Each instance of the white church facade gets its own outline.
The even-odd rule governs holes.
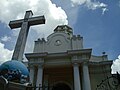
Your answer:
[[[92,47],[89,49],[85,49],[83,46],[83,37],[82,37],[79,35],[73,35],[73,31],[72,28],[66,25],[60,25],[62,26],[58,26],[54,29],[54,33],[53,33],[47,37],[47,41],[43,38],[36,41],[35,42],[33,53],[29,53],[25,54],[25,55],[28,60],[28,65],[30,72],[30,82],[37,86],[44,86],[42,85],[48,86],[50,86],[45,89],[48,90],[96,90],[97,85],[104,79],[111,74],[111,67],[112,61],[108,60],[107,55],[97,56],[92,55]]]

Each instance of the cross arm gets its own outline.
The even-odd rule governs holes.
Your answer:
[[[23,19],[19,20],[10,21],[9,25],[11,29],[17,28],[21,27],[23,20]]]
[[[32,17],[28,19],[29,26],[41,24],[45,24],[45,17],[43,16],[40,16],[36,17]],[[21,27],[22,23],[26,20],[24,19],[20,19],[22,20],[18,20],[10,21],[9,25],[11,29],[17,28]]]
[[[43,16],[40,16],[36,17],[32,17],[28,19],[28,22],[30,26],[35,25],[41,24],[45,24],[45,17]]]

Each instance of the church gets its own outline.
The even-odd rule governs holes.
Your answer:
[[[97,86],[106,78],[111,75],[111,69],[112,61],[108,59],[107,54],[106,56],[103,52],[103,55],[99,56],[92,55],[92,47],[90,48],[84,48],[83,43],[83,37],[80,35],[75,35],[73,34],[73,30],[70,26],[66,25],[60,25],[55,28],[53,33],[48,36],[46,41],[44,38],[40,38],[36,41],[35,41],[33,53],[26,53],[25,55],[28,61],[28,66],[30,73],[30,81],[33,85],[40,86],[46,86],[45,90],[96,90]]]
[[[73,30],[70,26],[66,25],[60,25],[55,28],[53,33],[48,36],[47,39],[43,38],[38,38],[38,39],[34,44],[34,49],[32,53],[26,53],[25,56],[26,57],[28,61],[27,63],[23,62],[22,64],[22,60],[23,56],[26,42],[28,33],[30,26],[41,24],[45,24],[45,18],[44,16],[32,17],[33,14],[31,10],[30,11],[26,11],[26,13],[24,19],[18,20],[10,21],[9,25],[11,29],[17,28],[21,27],[21,28],[17,41],[13,55],[11,60],[4,63],[0,66],[0,90],[53,90],[112,90],[120,90],[115,87],[119,85],[120,85],[120,78],[116,73],[117,78],[112,79],[111,74],[111,70],[112,60],[108,60],[108,57],[104,52],[103,55],[99,56],[92,55],[92,47],[90,48],[84,48],[83,41],[83,37],[80,35],[74,35]]]

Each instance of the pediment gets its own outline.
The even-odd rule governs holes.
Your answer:
[[[47,50],[48,52],[52,52],[53,53],[57,51],[62,52],[67,51],[70,47],[70,39],[69,35],[65,34],[67,33],[62,33],[60,32],[58,33],[54,33],[49,36],[48,35],[48,40],[46,44],[47,48],[48,46]]]

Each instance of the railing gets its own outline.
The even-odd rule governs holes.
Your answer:
[[[113,74],[113,75],[106,78],[107,79],[102,80],[102,82],[98,85],[97,86],[96,90],[120,90],[120,74],[116,73],[118,74]]]
[[[33,86],[29,85],[30,86],[27,86],[26,90],[37,90],[35,89],[40,90],[51,90],[49,89],[54,87],[52,86],[44,86],[46,85],[40,86],[41,85],[37,86]]]

